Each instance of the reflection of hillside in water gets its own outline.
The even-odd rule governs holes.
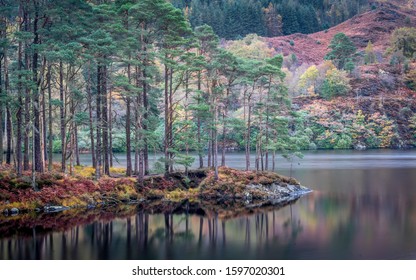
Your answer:
[[[399,195],[391,197],[382,196],[369,196],[364,193],[346,196],[335,194],[329,196],[316,192],[301,199],[295,204],[276,210],[264,209],[251,214],[246,213],[234,218],[222,219],[220,214],[212,212],[198,215],[193,207],[188,205],[165,214],[149,214],[150,211],[135,213],[128,210],[120,213],[120,217],[116,218],[99,214],[95,218],[89,217],[85,224],[74,225],[61,232],[48,232],[48,227],[53,227],[53,222],[48,220],[46,227],[39,224],[30,228],[17,226],[15,234],[25,233],[27,238],[1,238],[0,243],[0,259],[288,259],[309,258],[313,259],[364,258],[405,258],[415,252],[416,242],[413,237],[416,231],[415,198]],[[55,221],[58,226],[61,217],[56,217]],[[4,229],[4,219],[1,223]]]

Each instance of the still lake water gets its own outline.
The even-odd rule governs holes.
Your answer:
[[[306,152],[304,158],[293,162],[293,176],[314,190],[291,205],[278,209],[266,210],[225,219],[212,213],[203,215],[198,212],[154,214],[138,209],[117,216],[84,212],[78,214],[79,222],[63,220],[62,214],[45,218],[45,224],[26,220],[20,225],[18,221],[0,216],[0,228],[7,228],[7,223],[13,223],[13,229],[5,233],[0,232],[0,259],[290,259],[416,259],[416,151],[402,151],[379,150],[373,151],[326,151]],[[244,155],[240,153],[227,154],[227,165],[236,168],[244,168]],[[278,173],[289,175],[290,164],[279,158]],[[119,161],[123,166],[123,159],[119,155]],[[84,155],[84,164],[89,156]]]

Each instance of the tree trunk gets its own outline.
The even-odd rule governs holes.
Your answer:
[[[66,122],[65,103],[64,82],[63,64],[62,60],[60,60],[59,65],[59,81],[60,103],[60,123],[61,145],[61,171],[66,174],[66,127],[65,120]]]
[[[48,127],[49,125],[48,131],[49,135],[48,136],[48,154],[49,152],[48,159],[48,170],[51,171],[53,170],[53,129],[52,108],[52,102],[51,77],[51,73],[52,67],[50,63],[48,64],[47,79],[48,100]]]
[[[214,134],[213,143],[214,143],[213,148],[214,153],[213,156],[213,165],[215,173],[215,177],[214,175],[215,180],[218,180],[219,176],[218,163],[218,142],[217,129],[218,113],[218,109],[217,102],[214,102],[214,123],[213,136]]]
[[[169,137],[169,141],[168,145],[170,149],[174,148],[173,147],[173,142],[174,138],[173,133],[173,109],[174,111],[173,104],[173,68],[170,69],[169,78],[169,107],[168,105],[169,111],[168,109],[169,115],[169,129],[168,133]],[[171,150],[169,152],[169,168],[170,172],[173,172],[173,159],[174,155]]]
[[[43,158],[43,162],[44,166],[46,164],[46,160],[48,160],[48,150],[46,146],[48,142],[47,131],[48,130],[46,114],[46,103],[45,88],[43,88],[42,91],[42,101],[41,106],[42,104],[42,111],[41,109],[42,115],[42,133],[43,131],[42,138],[42,144]],[[45,57],[43,61],[44,67],[48,66],[49,68],[49,63],[48,65]],[[49,87],[48,80],[47,81],[47,85],[45,86]],[[45,74],[48,75],[48,73]]]
[[[109,119],[108,123],[109,133],[108,132],[109,138],[109,166],[110,168],[113,167],[113,136],[112,138],[113,132],[113,123],[112,104],[112,87],[110,84],[109,101]]]
[[[169,165],[170,160],[169,155],[169,122],[170,124],[169,115],[169,69],[166,63],[165,62],[164,69],[164,76],[165,74],[164,81],[165,85],[164,92],[165,118],[164,122],[165,126],[165,139],[164,146],[165,166],[165,175],[169,174]],[[165,57],[166,61],[167,59],[167,54]]]
[[[126,174],[129,178],[132,174],[132,169],[131,148],[131,98],[128,93],[126,94],[128,94],[126,98],[126,144],[127,156],[127,165]],[[132,65],[128,64],[127,69],[127,73],[128,77],[129,85],[131,84],[131,66]]]
[[[128,177],[132,176],[132,169],[131,148],[131,101],[130,92],[128,92],[126,98],[126,125],[125,129],[126,133],[126,154],[127,152],[126,158],[127,162],[126,175]],[[129,62],[127,66],[127,70],[128,84],[131,85],[131,67],[130,63],[131,59],[131,55],[129,55]],[[126,13],[125,24],[126,29],[129,30],[129,12],[128,10],[124,13]]]
[[[11,107],[7,106],[6,111],[6,116],[7,120],[6,125],[7,141],[6,145],[7,149],[6,154],[6,163],[10,165],[11,163],[11,157],[13,148],[12,147],[12,136],[13,138],[12,131],[12,119],[11,115],[10,108]]]
[[[78,141],[78,126],[75,122],[74,125],[74,141],[75,157],[76,165],[79,166],[81,165],[80,160],[79,150]]]
[[[107,86],[107,66],[103,65],[102,68],[101,75],[102,73],[101,80],[102,85],[101,89],[102,99],[101,97],[102,105],[102,127],[103,143],[104,168],[103,173],[106,175],[110,175],[109,166],[109,153],[108,130],[108,109]]]
[[[29,78],[27,74],[25,77],[26,81],[25,90],[25,99],[24,103],[25,115],[24,130],[25,128],[24,141],[24,165],[23,167],[25,171],[29,170],[30,168],[29,164],[30,160],[29,149],[30,125],[30,118],[31,120],[30,111],[30,90],[28,85],[29,83]],[[30,70],[29,47],[27,43],[25,43],[25,71],[29,72]],[[30,32],[29,22],[28,15],[27,11],[24,11],[24,20],[23,18],[25,32]]]
[[[198,149],[199,167],[199,168],[203,168],[204,167],[203,158],[203,151],[201,137],[201,118],[200,113],[198,113],[197,120],[197,133]],[[198,80],[197,85],[198,93],[202,92],[201,91],[201,73],[199,70],[198,75]],[[200,98],[198,98],[198,107],[201,105]]]
[[[247,171],[250,170],[250,147],[251,121],[251,94],[248,95],[247,103],[248,109],[247,107],[247,112],[248,118],[247,116],[246,142],[245,152],[246,154],[246,169]]]
[[[86,87],[87,95],[88,110],[89,116],[89,123],[91,151],[91,156],[93,168],[96,168],[97,164],[96,159],[96,153],[94,137],[93,115],[92,100],[91,86],[92,82],[91,73],[91,67],[89,63],[88,65],[88,75]]]
[[[16,116],[17,123],[16,132],[16,172],[19,177],[22,173],[22,115],[23,101],[22,96],[23,96],[21,79],[22,79],[21,73],[22,69],[22,42],[19,40],[18,49],[18,100]],[[19,14],[21,17],[22,10],[19,6]]]
[[[38,72],[38,54],[37,45],[39,44],[38,23],[39,18],[38,11],[39,7],[37,1],[34,1],[35,16],[34,20],[33,31],[34,36],[33,43],[33,50],[34,48],[33,57],[32,70],[34,87],[32,92],[33,98],[32,111],[33,109],[33,136],[34,138],[33,143],[34,163],[35,167],[35,171],[40,173],[44,172],[44,167],[42,159],[41,135],[40,122],[40,108],[39,95]]]
[[[96,87],[97,85],[96,106],[96,172],[95,177],[96,175],[96,180],[100,179],[101,175],[101,137],[102,139],[101,130],[101,108],[102,104],[101,99],[101,68],[102,68],[99,63],[97,66],[97,82]]]
[[[138,93],[136,97],[136,107],[137,105],[136,113],[136,140],[137,138],[136,147],[136,151],[138,159],[138,180],[139,184],[142,184],[144,179],[144,170],[143,137],[143,113],[142,115],[143,107],[143,97],[141,93]],[[142,71],[136,66],[136,87],[139,88],[140,86],[140,82]]]
[[[226,137],[225,137],[227,130],[227,116],[228,104],[228,100],[230,92],[230,85],[228,85],[226,90],[226,94],[225,105],[223,109],[222,121],[223,125],[223,134],[222,153],[221,166],[225,166],[226,148],[226,141],[225,143]]]
[[[149,174],[149,169],[148,148],[148,141],[146,133],[148,129],[149,119],[149,111],[148,92],[147,73],[146,68],[148,63],[146,55],[147,53],[147,49],[143,34],[141,36],[141,41],[143,58],[142,79],[142,87],[143,109],[143,131],[145,132],[143,135],[143,150],[144,170],[144,174],[147,175]],[[147,26],[143,25],[143,30],[145,30]]]

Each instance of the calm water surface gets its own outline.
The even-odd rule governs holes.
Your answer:
[[[62,216],[47,220],[47,225],[30,226],[30,221],[25,221],[23,227],[13,220],[13,232],[0,233],[0,259],[416,259],[416,151],[388,151],[322,151],[305,153],[305,159],[293,161],[293,176],[300,180],[303,185],[309,186],[315,191],[303,197],[293,204],[280,209],[266,210],[233,218],[224,219],[214,213],[180,213],[153,214],[137,209],[122,217],[105,216],[87,217],[78,223],[73,221],[61,230]],[[227,166],[243,169],[244,155],[237,153],[228,155]],[[290,164],[280,159],[278,163],[279,172],[288,175],[290,171]],[[10,218],[0,217],[3,226],[11,223]],[[89,160],[86,154],[83,160]],[[123,158],[119,157],[122,166]],[[51,231],[45,228],[56,228]]]

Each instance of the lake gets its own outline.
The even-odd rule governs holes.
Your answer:
[[[416,259],[416,151],[373,150],[369,151],[321,151],[305,152],[304,159],[294,160],[292,175],[314,191],[288,206],[278,209],[266,209],[225,218],[215,213],[205,213],[187,209],[176,213],[152,213],[136,206],[113,213],[81,211],[68,218],[62,213],[38,217],[25,216],[20,219],[0,217],[0,259],[290,259]],[[244,155],[240,153],[228,153],[227,166],[244,169]],[[279,174],[289,175],[291,164],[280,157],[277,164]],[[88,155],[83,155],[83,162],[87,163]],[[118,154],[121,166],[125,160]]]

